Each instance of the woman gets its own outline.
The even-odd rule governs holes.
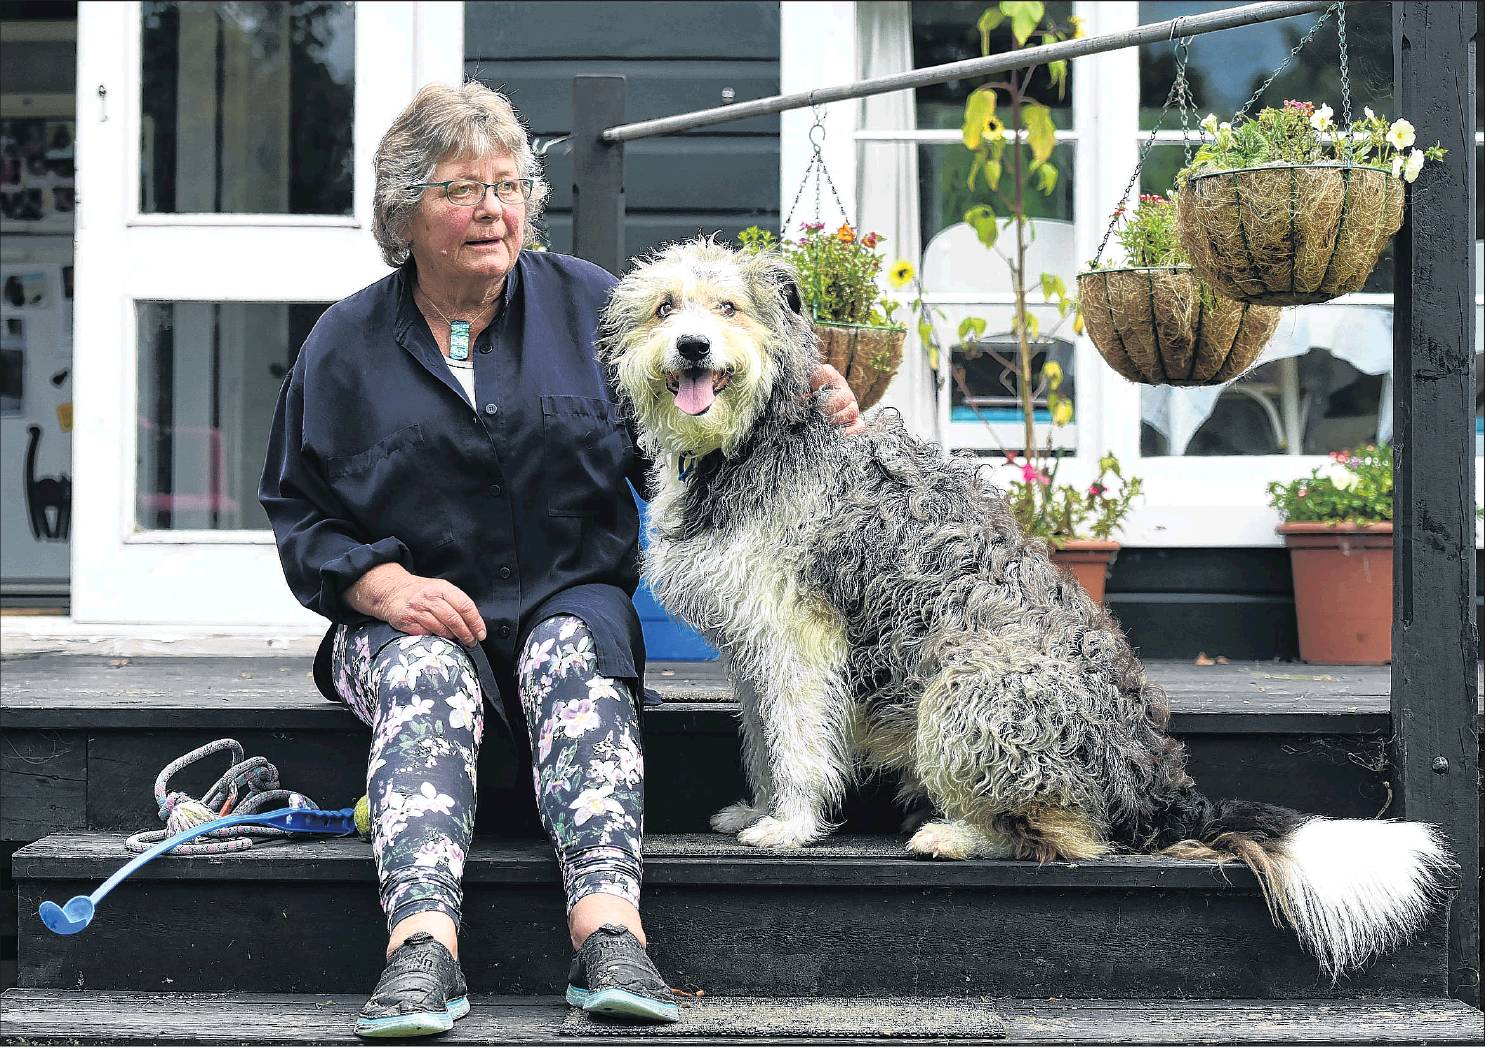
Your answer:
[[[575,956],[567,1000],[590,1011],[673,1022],[679,1010],[647,955],[639,902],[643,766],[638,712],[645,653],[631,596],[638,581],[637,513],[625,479],[644,492],[645,470],[593,350],[598,316],[615,278],[577,258],[527,250],[548,191],[520,122],[506,98],[473,81],[458,88],[430,84],[392,124],[376,152],[374,234],[393,273],[328,309],[305,342],[279,400],[260,497],[271,520],[289,585],[301,602],[333,622],[314,664],[317,684],[374,729],[367,774],[381,899],[390,927],[386,969],[356,1024],[360,1035],[398,1037],[443,1031],[469,1010],[457,960],[462,868],[474,824],[476,767],[487,702],[501,722],[524,721],[541,820],[557,850]],[[856,402],[835,370],[822,367],[814,384],[836,387],[820,408],[849,429],[860,428]]]

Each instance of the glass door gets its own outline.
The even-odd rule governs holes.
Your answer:
[[[305,335],[328,305],[386,273],[370,234],[372,153],[383,130],[424,81],[460,78],[463,58],[462,4],[305,2],[150,2],[82,4],[79,11],[79,127],[73,615],[79,622],[310,627],[315,620],[289,596],[256,492],[276,396]]]

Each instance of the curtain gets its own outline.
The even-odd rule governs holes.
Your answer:
[[[905,258],[919,270],[921,243],[917,148],[913,143],[859,142],[856,150],[858,199],[857,227],[861,232],[877,232],[886,238],[885,251],[888,265]],[[905,0],[885,0],[881,2],[859,2],[856,7],[858,78],[863,79],[912,70],[911,4]],[[899,317],[910,328],[902,366],[880,404],[899,409],[909,430],[922,437],[935,438],[937,419],[935,392],[936,380],[917,337],[913,318],[900,310]],[[860,99],[859,127],[865,130],[913,130],[916,126],[913,91],[900,91]]]

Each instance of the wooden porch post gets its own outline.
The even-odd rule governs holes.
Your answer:
[[[618,275],[625,261],[624,244],[625,203],[623,183],[624,143],[606,144],[600,136],[605,129],[624,123],[626,78],[616,75],[582,75],[574,78],[572,98],[573,110],[573,253]]]
[[[1395,789],[1405,817],[1437,824],[1448,837],[1461,870],[1450,930],[1449,979],[1452,996],[1482,1006],[1481,795],[1477,672],[1480,664],[1474,550],[1474,344],[1476,275],[1474,268],[1476,146],[1473,135],[1479,54],[1479,17],[1475,2],[1395,2],[1392,6],[1396,113],[1415,123],[1419,148],[1439,141],[1449,152],[1443,163],[1428,165],[1410,190],[1406,221],[1396,240],[1394,328],[1394,423],[1396,464],[1392,710],[1395,739]]]

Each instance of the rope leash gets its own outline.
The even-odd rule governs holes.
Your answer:
[[[200,747],[165,765],[155,781],[154,793],[163,829],[142,831],[129,837],[125,845],[131,852],[142,853],[154,845],[191,828],[226,815],[256,813],[279,808],[318,808],[308,796],[281,787],[277,768],[261,755],[245,759],[243,747],[236,739],[223,738]],[[182,855],[222,854],[246,850],[258,839],[277,839],[293,836],[292,832],[270,826],[246,826],[210,830],[205,842],[181,844],[173,852]],[[181,791],[169,790],[170,780],[186,768],[221,751],[229,753],[232,766],[198,800]]]

